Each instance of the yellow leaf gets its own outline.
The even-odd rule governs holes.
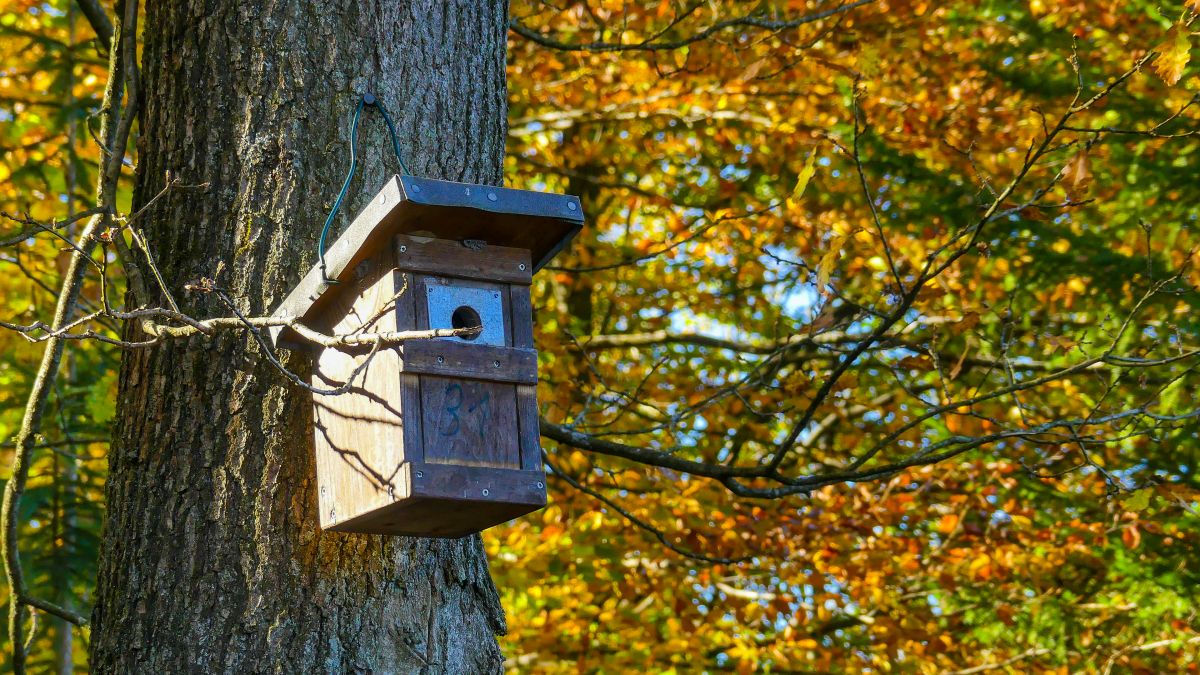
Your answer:
[[[1189,62],[1191,44],[1186,26],[1182,24],[1177,24],[1168,31],[1165,41],[1156,48],[1159,53],[1154,62],[1154,68],[1157,75],[1169,85],[1175,85],[1182,76],[1183,71]]]
[[[836,235],[830,241],[829,248],[821,259],[818,269],[818,278],[817,283],[818,287],[823,287],[828,284],[834,268],[840,257],[842,248],[848,237],[844,235]]]
[[[799,201],[812,177],[815,175],[815,164],[817,156],[817,152],[816,149],[810,154],[798,176],[797,182],[788,201],[795,203]]]

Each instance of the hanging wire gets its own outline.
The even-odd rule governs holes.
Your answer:
[[[388,129],[392,141],[393,149],[401,170],[401,175],[411,175],[402,158],[398,139],[393,121],[380,100],[370,93],[365,93],[360,99],[354,111],[351,127],[350,154],[350,168],[321,231],[318,243],[319,266],[321,270],[323,281],[333,284],[338,282],[327,277],[325,260],[326,242],[329,231],[341,207],[357,168],[358,159],[357,154],[358,125],[362,111],[365,106],[375,107],[381,114]]]

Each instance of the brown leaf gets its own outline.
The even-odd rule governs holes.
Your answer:
[[[743,71],[739,77],[740,81],[749,81],[754,79],[765,64],[767,59],[763,58],[757,60],[752,63]]]
[[[1090,184],[1091,174],[1086,150],[1082,150],[1069,160],[1062,172],[1062,184],[1068,196],[1072,198],[1078,198],[1086,192]]]

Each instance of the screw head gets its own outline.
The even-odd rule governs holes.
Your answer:
[[[485,487],[482,491],[482,495],[486,497],[489,496],[490,493],[488,489],[486,488]]]
[[[401,253],[405,253],[407,250],[407,249],[406,245],[402,245],[398,248]]]
[[[518,269],[521,271],[527,270],[526,269],[526,264],[522,263],[518,265]]]
[[[423,478],[423,471],[417,471],[415,475],[416,475],[416,478]]]
[[[543,482],[538,481],[536,484],[538,488],[544,488],[544,486]]]
[[[439,364],[444,363],[444,357],[440,355],[436,357],[437,364],[438,362]]]
[[[574,201],[569,201],[568,204],[568,209],[572,211],[573,211],[577,210],[577,206]]]
[[[411,183],[410,186],[412,192],[420,192],[421,190],[420,186],[419,185],[415,183]]]
[[[499,368],[500,366],[501,365],[499,360],[494,360],[493,363],[494,367]]]
[[[498,195],[494,192],[489,192],[487,196],[488,200],[494,202],[498,201]]]
[[[382,205],[382,203],[386,203],[387,199],[386,195],[381,194],[379,198],[379,201]]]

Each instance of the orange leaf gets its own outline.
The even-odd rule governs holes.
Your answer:
[[[958,524],[959,518],[958,514],[947,514],[942,516],[939,522],[938,528],[940,532],[947,535],[953,532]]]

